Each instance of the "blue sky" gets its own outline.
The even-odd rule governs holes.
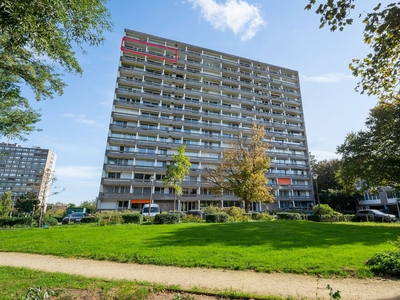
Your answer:
[[[68,85],[62,96],[40,102],[31,101],[33,106],[41,109],[43,116],[38,126],[42,131],[30,135],[27,142],[13,141],[25,146],[39,146],[53,151],[58,155],[56,167],[57,186],[66,187],[65,192],[50,197],[49,202],[79,203],[93,199],[98,195],[110,116],[120,55],[119,46],[125,28],[160,36],[296,70],[300,73],[301,90],[309,148],[318,160],[338,157],[335,153],[337,146],[343,142],[347,133],[363,129],[368,112],[377,102],[376,98],[359,95],[354,91],[357,81],[348,68],[352,58],[362,58],[371,51],[362,41],[362,26],[358,18],[358,12],[371,10],[378,1],[370,0],[357,1],[360,6],[354,14],[355,24],[340,32],[331,33],[328,28],[319,29],[319,16],[313,12],[303,10],[309,0],[134,0],[119,0],[108,3],[114,25],[113,33],[107,33],[104,45],[94,48],[88,48],[85,55],[76,53],[84,72],[82,76],[67,74],[63,77]]]

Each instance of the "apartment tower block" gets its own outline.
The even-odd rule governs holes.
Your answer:
[[[162,180],[171,157],[182,144],[186,145],[186,152],[192,164],[189,174],[182,183],[183,193],[178,199],[178,210],[183,211],[200,208],[210,205],[222,207],[241,206],[239,199],[231,194],[216,196],[211,193],[209,184],[201,180],[202,166],[219,163],[223,149],[229,140],[248,136],[254,123],[265,126],[267,134],[266,142],[270,144],[268,154],[271,158],[271,167],[267,175],[270,185],[275,191],[275,203],[266,205],[256,202],[252,209],[257,211],[292,208],[308,208],[314,204],[311,175],[298,72],[293,70],[152,35],[126,29],[121,44],[121,54],[105,154],[98,204],[98,210],[139,210],[143,204],[151,202],[159,204],[163,211],[173,210],[173,189],[164,186]]]

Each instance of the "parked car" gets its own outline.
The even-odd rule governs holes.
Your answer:
[[[356,215],[357,220],[379,221],[383,221],[392,222],[396,221],[396,216],[392,214],[387,214],[375,209],[365,209],[357,212]]]
[[[62,224],[75,223],[80,223],[83,217],[89,216],[89,214],[84,212],[74,212],[62,219]]]
[[[161,212],[160,208],[158,204],[144,204],[140,213],[144,216],[148,216],[153,217],[156,215],[161,213]],[[149,211],[149,205],[150,207],[150,214]]]

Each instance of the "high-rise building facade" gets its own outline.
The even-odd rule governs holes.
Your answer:
[[[0,143],[0,195],[6,192],[12,191],[12,200],[14,201],[27,192],[36,192],[38,195],[38,200],[42,203],[47,203],[47,199],[49,190],[47,186],[51,180],[51,177],[55,168],[57,155],[50,150],[37,147],[24,147],[18,144]]]
[[[278,208],[309,208],[313,203],[313,192],[303,111],[298,72],[285,68],[164,38],[126,29],[121,44],[121,53],[115,93],[113,102],[98,203],[98,210],[129,209],[138,210],[142,204],[152,202],[159,204],[163,211],[173,209],[174,192],[162,183],[167,163],[171,161],[171,155],[184,144],[192,165],[189,174],[182,183],[183,193],[178,200],[179,210],[199,209],[211,204],[221,207],[242,206],[234,195],[215,196],[211,193],[209,185],[201,180],[202,167],[220,162],[222,152],[228,141],[241,136],[248,136],[254,123],[265,126],[267,134],[266,142],[270,144],[268,154],[271,158],[271,167],[268,174],[269,184],[275,191],[276,202],[267,206],[256,202],[253,209],[257,211]]]

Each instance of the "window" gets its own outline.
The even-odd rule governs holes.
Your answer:
[[[120,178],[121,173],[111,172],[109,173],[108,174],[107,178]]]
[[[128,208],[129,202],[130,201],[118,201],[118,208]]]

